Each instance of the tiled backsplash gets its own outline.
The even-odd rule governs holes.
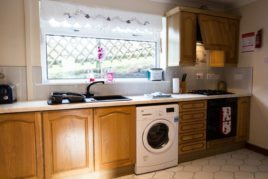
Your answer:
[[[192,67],[168,67],[165,73],[165,81],[157,82],[146,81],[144,82],[120,82],[102,85],[96,85],[92,87],[92,92],[98,95],[111,95],[115,94],[128,95],[141,95],[158,91],[170,93],[172,88],[171,79],[178,76],[181,79],[183,73],[187,73],[187,77],[186,81],[188,90],[197,89],[217,89],[217,82],[221,80],[225,80],[228,86],[228,90],[243,92],[251,92],[252,84],[252,68],[209,68],[205,63],[201,63]],[[56,91],[69,91],[81,93],[85,93],[85,89],[88,84],[57,85],[42,85],[41,68],[39,67],[33,67],[33,100],[46,100],[51,92]],[[11,83],[17,85],[18,100],[23,101],[27,99],[26,71],[26,67],[0,67],[0,72],[5,75],[5,79],[0,79],[0,83]],[[199,74],[203,75],[203,79],[196,79],[200,78]]]
[[[0,84],[15,84],[17,89],[17,100],[20,101],[25,101],[27,98],[27,94],[26,73],[26,68],[24,67],[1,67],[0,65],[0,71],[3,75],[4,73],[4,79],[0,79]]]

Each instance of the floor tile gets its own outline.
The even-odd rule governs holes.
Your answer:
[[[237,153],[232,154],[231,158],[232,157],[234,159],[242,159],[240,160],[248,159],[248,155],[246,154],[240,154],[236,152]]]
[[[214,158],[216,159],[210,159],[209,162],[210,165],[225,165],[226,164],[226,160],[224,159],[220,159]]]
[[[152,179],[155,174],[155,172],[152,172],[150,173],[138,175],[134,175],[133,178],[136,179]]]
[[[262,162],[263,165],[268,165],[268,157],[267,157],[263,159]]]
[[[208,165],[209,161],[208,159],[200,159],[192,161],[192,164],[197,165],[203,166],[204,165]]]
[[[254,166],[258,166],[262,164],[260,160],[256,159],[247,159],[246,161],[245,159],[245,164]]]
[[[206,165],[208,166],[203,166],[202,171],[207,172],[215,172],[220,171],[220,166],[214,165]]]
[[[209,172],[197,172],[196,174],[195,172],[194,179],[213,179],[214,175],[213,177],[213,173]]]
[[[196,172],[201,171],[201,169],[202,167],[198,165],[188,165],[190,166],[185,166],[183,170],[183,171],[190,172]]]
[[[238,172],[239,171],[239,167],[234,165],[225,165],[221,167],[221,171],[228,172]]]
[[[195,173],[190,172],[180,171],[181,172],[176,172],[175,176],[172,178],[177,179],[192,179],[194,174]]]
[[[156,172],[156,173],[153,177],[153,179],[172,179],[176,172],[166,171],[165,170],[163,171]]]
[[[255,173],[255,179],[268,179],[268,173]]]
[[[247,149],[243,149],[235,151],[195,160],[188,162],[181,163],[175,167],[169,168],[165,170],[138,175],[129,175],[117,178],[118,179],[180,179],[268,179],[268,157],[254,152]]]
[[[254,174],[249,172],[235,172],[234,175],[235,175],[235,179],[254,179]]]
[[[257,172],[258,171],[258,167],[257,166],[247,165],[241,165],[240,167],[240,171],[247,172]]]
[[[185,166],[193,164],[192,163],[192,161],[190,161],[188,162],[180,163],[179,165]]]
[[[217,172],[214,174],[214,178],[217,179],[233,179],[234,178],[234,174],[231,172]]]
[[[259,167],[259,171],[262,172],[267,172],[268,174],[268,165],[262,165],[260,166]]]
[[[233,154],[229,152],[229,153],[220,154],[215,156],[215,158],[220,159],[230,159],[232,155]]]
[[[261,160],[267,158],[263,155],[255,152],[252,152],[249,156],[248,154],[248,158],[251,159],[257,159]]]
[[[243,160],[239,159],[229,159],[228,161],[227,159],[227,164],[230,165],[234,165],[238,166],[243,164],[245,162]]]
[[[130,175],[123,176],[121,177],[117,177],[117,179],[133,179],[134,177],[134,175],[132,174]]]

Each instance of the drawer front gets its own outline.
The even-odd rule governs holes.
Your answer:
[[[205,121],[207,113],[206,114],[206,110],[202,110],[198,111],[184,112],[180,113],[180,122],[185,122],[198,121],[202,120]]]
[[[179,103],[180,112],[186,111],[197,110],[202,109],[206,109],[207,106],[207,102],[204,100],[200,101],[191,101],[183,102]]]
[[[179,145],[179,154],[184,154],[191,153],[204,150],[206,149],[206,141],[200,141],[198,142],[192,143]]]
[[[194,132],[198,130],[205,130],[206,128],[206,121],[204,120],[202,121],[193,122],[187,123],[180,123],[179,126],[179,133],[192,132]]]
[[[202,131],[197,131],[183,134],[179,134],[179,144],[189,143],[194,142],[206,140],[206,133],[203,129]]]

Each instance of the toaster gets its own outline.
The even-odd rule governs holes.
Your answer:
[[[16,90],[15,85],[1,84],[0,85],[0,104],[4,104],[13,103],[15,101],[16,101],[17,96],[16,95]]]

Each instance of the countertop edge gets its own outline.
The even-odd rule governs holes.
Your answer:
[[[129,101],[123,101],[103,102],[81,103],[64,104],[56,105],[49,105],[48,106],[47,101],[32,101],[16,102],[12,104],[4,104],[0,105],[0,114],[14,113],[27,112],[37,112],[57,110],[77,109],[88,108],[111,107],[119,106],[136,105],[142,105],[166,103],[174,103],[184,101],[204,100],[213,99],[227,98],[240,97],[245,97],[250,96],[253,94],[245,93],[239,93],[237,94],[219,95],[207,96],[203,95],[187,94],[172,94],[172,98],[163,98],[151,99],[147,97],[143,96],[128,96],[128,97],[133,100]]]

